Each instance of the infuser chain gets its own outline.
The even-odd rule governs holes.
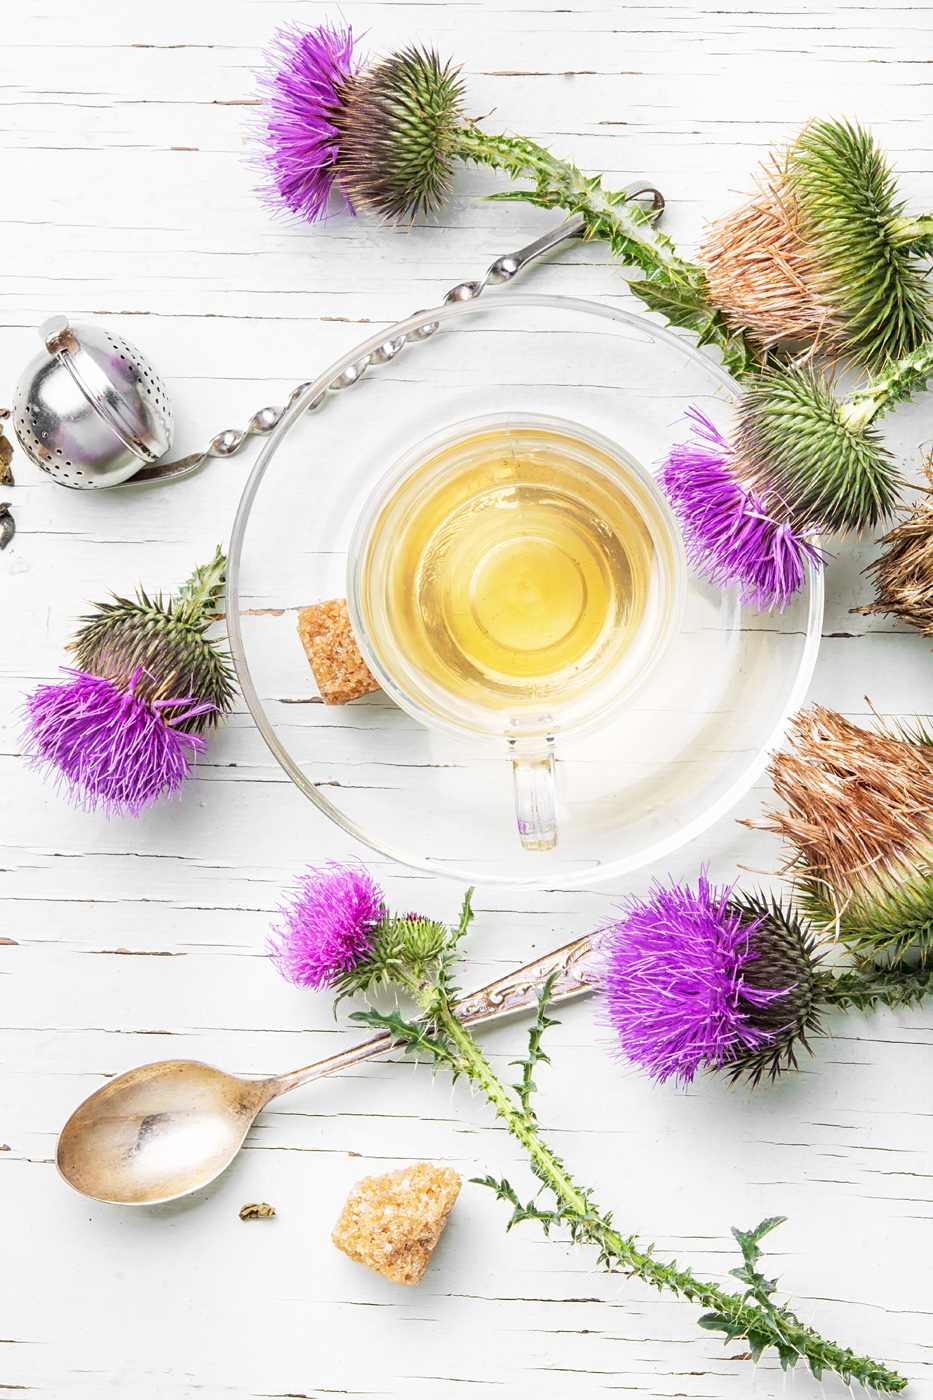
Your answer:
[[[205,450],[170,463],[156,463],[139,471],[122,485],[129,486],[147,482],[171,480],[193,473],[213,457],[235,456],[251,436],[268,436],[312,385],[310,381],[299,385],[292,391],[285,405],[265,407],[257,412],[244,429],[227,429],[215,436]],[[575,214],[549,232],[513,253],[502,255],[493,262],[481,280],[460,283],[445,294],[444,303],[468,301],[479,297],[488,286],[508,283],[530,263],[585,231],[585,219]],[[402,336],[390,339],[348,367],[311,401],[306,410],[309,414],[320,409],[330,393],[353,387],[371,366],[389,363],[408,343],[429,339],[439,328],[439,322],[433,321],[420,326]],[[653,222],[665,209],[665,198],[656,188],[635,182],[623,190],[628,198],[645,206],[644,211]]]

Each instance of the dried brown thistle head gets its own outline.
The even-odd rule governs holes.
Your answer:
[[[764,819],[746,824],[779,834],[792,852],[785,868],[800,886],[802,907],[865,955],[885,951],[898,955],[918,941],[925,956],[933,927],[933,750],[924,731],[868,731],[823,706],[815,705],[797,715],[792,726],[792,748],[775,756],[768,773],[785,808],[765,808]]]
[[[933,498],[933,452],[923,463],[928,485],[921,488],[922,495],[916,503],[901,509],[899,523],[879,541],[887,547],[884,553],[865,570],[873,579],[877,597],[875,602],[852,610],[860,614],[890,614],[918,629],[926,636],[933,636]]]
[[[904,204],[893,168],[869,131],[842,120],[811,121],[759,174],[759,196],[712,228],[702,252],[712,297],[734,327],[745,329],[766,348],[781,340],[811,341],[811,349],[844,353],[859,363],[876,369],[913,350],[933,333],[933,304],[926,278],[929,249],[925,225],[903,218]]]
[[[766,350],[784,340],[811,342],[812,350],[828,348],[842,336],[842,323],[823,291],[818,290],[819,269],[799,230],[798,199],[787,177],[787,158],[760,167],[757,195],[739,209],[712,224],[697,254],[707,276],[711,298],[732,328],[744,330]]]
[[[793,870],[826,880],[843,898],[857,886],[888,878],[896,882],[928,856],[933,835],[933,748],[909,742],[890,733],[866,730],[826,707],[815,705],[795,716],[792,732],[794,748],[777,754],[768,770],[776,793],[787,809],[765,809],[765,820],[749,824],[779,834],[795,852]]]

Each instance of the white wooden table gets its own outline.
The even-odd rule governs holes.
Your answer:
[[[126,823],[79,814],[21,765],[16,711],[24,691],[55,673],[75,617],[109,591],[177,582],[228,532],[250,455],[135,499],[65,492],[17,457],[16,541],[2,557],[2,1003],[0,1396],[47,1400],[222,1400],[343,1395],[448,1400],[471,1392],[528,1400],[615,1395],[721,1400],[820,1393],[804,1372],[786,1381],[772,1360],[755,1371],[694,1326],[695,1309],[599,1273],[590,1254],[522,1227],[506,1238],[504,1209],[483,1188],[466,1186],[425,1282],[407,1291],[369,1274],[334,1251],[328,1234],[347,1189],[360,1175],[419,1158],[530,1183],[516,1150],[470,1093],[400,1063],[377,1063],[296,1093],[262,1118],[237,1163],[213,1187],[175,1205],[147,1210],[98,1206],[67,1190],[51,1163],[57,1132],[74,1105],[109,1076],[141,1062],[188,1055],[247,1073],[277,1072],[350,1045],[358,1032],[331,1016],[329,998],[287,988],[263,957],[270,909],[304,862],[361,854],[289,784],[241,712],[213,745],[182,801]],[[34,327],[55,311],[100,318],[142,347],[166,379],[175,403],[180,453],[282,396],[371,329],[432,301],[553,221],[528,207],[478,203],[490,178],[464,174],[455,204],[434,228],[404,233],[341,217],[316,230],[272,223],[253,193],[243,134],[258,51],[279,22],[319,23],[326,9],[300,0],[168,0],[144,9],[107,0],[31,0],[4,13],[1,403],[37,346]],[[801,1313],[828,1334],[893,1362],[911,1379],[910,1396],[933,1397],[933,1230],[931,1224],[931,1011],[839,1019],[800,1076],[754,1095],[704,1081],[688,1092],[654,1087],[608,1059],[606,1031],[582,1002],[564,1012],[542,1080],[541,1114],[559,1151],[623,1224],[700,1270],[723,1274],[737,1262],[727,1229],[786,1213],[770,1256]],[[689,251],[709,217],[734,203],[759,155],[813,114],[845,114],[871,123],[898,163],[915,208],[933,208],[930,108],[933,17],[927,6],[814,4],[769,14],[739,4],[542,7],[532,2],[360,3],[345,12],[377,49],[421,39],[464,61],[473,112],[545,142],[619,183],[646,174],[669,195],[665,228]],[[661,869],[588,892],[543,896],[478,890],[472,973],[477,983],[598,924],[619,896],[666,872],[693,879],[704,860],[717,880],[777,865],[777,847],[726,819]],[[847,611],[870,594],[859,573],[874,547],[847,545],[829,571],[825,637],[811,695],[863,720],[867,693],[882,714],[929,710],[933,668],[928,641]],[[539,289],[631,302],[600,248],[577,246],[532,276]],[[394,903],[452,917],[459,889],[370,859]],[[933,428],[933,398],[890,421],[887,435],[914,473]],[[483,1037],[502,1068],[522,1040],[517,1026]],[[242,1225],[237,1209],[255,1199],[275,1204],[275,1220]],[[768,787],[763,781],[733,816],[754,816]]]

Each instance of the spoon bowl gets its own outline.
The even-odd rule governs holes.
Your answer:
[[[278,1080],[246,1080],[201,1062],[174,1060],[140,1066],[112,1080],[85,1100],[72,1114],[60,1135],[56,1159],[59,1172],[77,1191],[100,1201],[122,1204],[153,1204],[173,1200],[206,1185],[222,1172],[237,1153],[256,1115],[280,1089]]]

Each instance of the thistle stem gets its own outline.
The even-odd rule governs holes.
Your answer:
[[[933,341],[927,340],[911,353],[891,363],[885,371],[874,379],[867,390],[855,394],[839,405],[839,414],[843,422],[854,431],[860,431],[900,402],[909,400],[914,390],[925,385],[933,375]]]
[[[893,220],[889,227],[889,238],[893,246],[900,246],[926,243],[933,238],[933,213],[909,218],[900,218]],[[918,251],[929,251],[927,248]]]
[[[907,1007],[918,1004],[933,991],[933,963],[915,968],[894,967],[847,971],[828,976],[820,989],[821,1001],[843,1010],[855,1009],[867,1014],[881,1004],[890,1008]]]
[[[196,568],[187,580],[178,589],[172,599],[173,611],[191,625],[201,620],[205,613],[216,609],[225,584],[226,556],[218,545],[214,558],[206,565]]]
[[[724,364],[739,378],[761,367],[762,355],[737,331],[731,329],[710,301],[705,275],[700,268],[680,258],[670,238],[658,232],[638,204],[621,192],[605,190],[599,176],[587,177],[575,166],[525,138],[489,134],[472,125],[448,132],[449,152],[465,162],[506,172],[514,179],[532,180],[533,190],[515,190],[492,198],[523,201],[545,209],[560,208],[585,219],[587,237],[607,241],[614,258],[639,266],[647,280],[630,284],[633,290],[651,309],[659,311],[673,324],[698,332],[699,344],[715,344],[721,351]]]
[[[750,1300],[750,1294],[728,1294],[716,1284],[697,1279],[689,1269],[661,1263],[610,1226],[609,1216],[601,1216],[585,1191],[575,1185],[561,1161],[543,1141],[531,1116],[515,1104],[454,1012],[445,989],[433,983],[409,984],[431,1025],[441,1032],[455,1051],[456,1066],[479,1088],[512,1134],[529,1155],[535,1175],[553,1192],[559,1204],[558,1218],[570,1228],[572,1237],[598,1246],[601,1262],[610,1269],[617,1265],[649,1284],[712,1310],[729,1339],[747,1336],[758,1351],[769,1344],[779,1350],[784,1367],[803,1357],[818,1378],[825,1370],[833,1370],[847,1382],[855,1379],[882,1392],[899,1393],[908,1381],[868,1357],[861,1357],[826,1340],[785,1309]]]
[[[515,179],[527,178],[535,181],[534,197],[528,200],[546,207],[559,207],[586,217],[588,236],[607,238],[619,247],[613,250],[648,273],[687,266],[678,256],[671,240],[656,230],[648,217],[635,202],[623,194],[603,191],[599,177],[589,178],[570,162],[560,160],[545,149],[524,138],[490,134],[471,126],[454,130],[450,136],[454,152],[461,160],[507,172]],[[524,191],[517,198],[526,198]]]

